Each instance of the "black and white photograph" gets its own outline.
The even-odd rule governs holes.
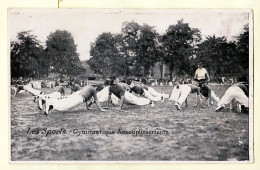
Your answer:
[[[48,162],[103,163],[117,162],[138,163],[160,162],[165,163],[201,163],[252,163],[254,150],[253,144],[253,18],[251,9],[21,9],[8,9],[9,77],[9,110],[10,163]]]

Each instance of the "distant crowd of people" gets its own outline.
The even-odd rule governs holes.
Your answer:
[[[12,78],[11,81],[11,85],[25,85],[29,83],[30,82],[39,82],[42,84],[40,85],[34,86],[34,88],[52,88],[60,85],[65,87],[69,87],[73,85],[73,84],[77,84],[81,87],[85,87],[84,86],[89,84],[89,80],[77,78],[78,77],[74,77],[68,80],[64,80],[56,77],[57,78],[40,79],[26,78],[20,77],[18,78]],[[122,78],[118,78],[118,81],[125,83],[130,83],[128,82],[135,81],[146,85],[157,86],[163,86],[165,85],[174,86],[174,82],[178,81],[182,84],[190,84],[194,81],[195,81],[199,80],[195,77],[185,76],[181,79],[176,76],[171,79],[163,78],[156,79],[150,78],[130,78],[126,79]],[[231,77],[223,76],[214,81],[210,81],[209,75],[207,73],[207,76],[206,81],[209,82],[219,84],[223,86],[229,86],[234,84],[238,82],[238,78],[237,76]]]

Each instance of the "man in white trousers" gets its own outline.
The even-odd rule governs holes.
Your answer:
[[[120,83],[116,83],[114,80],[108,79],[105,81],[107,82],[105,83],[109,85],[109,97],[107,103],[107,107],[109,107],[110,99],[111,99],[111,95],[113,94],[120,99],[121,99],[120,108],[121,111],[123,107],[124,102],[125,103],[133,104],[137,105],[142,106],[146,105],[151,104],[151,107],[155,106],[154,105],[152,101],[146,98],[140,97],[138,97],[132,94],[123,87]]]
[[[133,86],[132,86],[129,92],[131,93],[133,92],[138,95],[145,97],[155,102],[162,101],[163,101],[164,97],[163,99],[163,96],[154,96],[149,92],[147,87],[145,86],[143,86],[137,83]]]
[[[171,100],[175,101],[175,104],[174,104],[177,109],[177,110],[181,110],[181,106],[185,100],[186,102],[186,107],[187,105],[187,99],[188,95],[192,93],[196,93],[197,95],[197,106],[199,103],[200,107],[204,107],[202,105],[202,101],[200,95],[200,88],[194,85],[188,84],[180,84],[179,82],[175,82],[175,86],[174,87],[171,95],[169,100]]]
[[[62,86],[56,86],[54,92],[49,94],[44,94],[44,95],[42,94],[37,96],[38,100],[38,107],[41,111],[43,108],[43,104],[45,104],[45,100],[50,98],[55,99],[60,99],[62,97],[62,93],[64,96],[65,92],[64,87]]]
[[[142,90],[138,90],[140,89],[147,90],[145,91],[147,96],[144,96],[148,98],[148,95],[150,99],[154,101],[158,101],[163,100],[164,102],[164,99],[168,99],[169,98],[169,94],[165,94],[164,92],[162,93],[157,92],[154,88],[146,86],[147,85],[137,83],[137,82],[132,81],[130,84],[130,87],[133,88],[135,88],[131,90],[138,94],[143,95],[139,93],[142,93]],[[138,92],[135,92],[136,91]]]
[[[97,99],[96,89],[92,86],[88,85],[84,87],[81,90],[74,93],[70,95],[63,99],[47,99],[46,101],[46,105],[45,114],[48,115],[51,109],[59,111],[64,111],[69,110],[85,102],[86,104],[87,109],[88,107],[87,101],[93,97],[96,104],[99,110],[103,112],[106,111],[105,109],[101,108],[99,101]]]
[[[109,100],[108,96],[109,92],[109,84],[106,83],[108,83],[107,80],[104,84],[100,84],[96,86],[97,96],[98,101],[101,103],[108,102],[108,100]],[[109,101],[111,103],[114,105],[117,105],[119,102],[119,98],[117,97],[113,94],[111,96],[111,101]],[[124,88],[124,90],[128,91],[130,90],[130,86],[128,84],[121,82],[116,83],[118,84]],[[91,101],[88,106],[90,107],[91,106],[93,102]]]
[[[17,88],[16,93],[14,96],[21,90],[24,90],[28,92],[32,95],[34,96],[34,100],[33,101],[35,102],[37,98],[38,95],[43,94],[43,92],[39,90],[32,88],[32,83],[30,83],[26,85],[17,85],[16,88]]]
[[[248,112],[249,105],[248,90],[248,86],[246,84],[242,83],[238,83],[229,87],[226,91],[224,95],[218,103],[218,106],[216,110],[214,111],[219,112],[224,109],[226,104],[231,103],[232,100],[235,100],[240,104],[243,111],[244,112]]]
[[[162,93],[157,92],[154,88],[150,87],[148,87],[148,91],[152,96],[157,97],[161,97],[164,99],[162,100],[167,99],[169,98],[169,94],[165,94],[164,92]]]

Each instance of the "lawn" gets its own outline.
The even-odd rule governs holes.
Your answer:
[[[67,161],[71,160],[84,161],[223,161],[236,160],[240,161],[249,160],[249,118],[248,114],[239,114],[234,111],[225,110],[222,112],[214,112],[216,105],[201,109],[193,106],[195,103],[195,97],[193,94],[189,96],[188,101],[189,107],[182,107],[182,111],[177,111],[172,102],[167,100],[163,102],[155,103],[155,107],[145,106],[141,107],[132,105],[124,105],[124,111],[119,111],[115,109],[119,106],[110,106],[107,112],[99,112],[94,104],[91,110],[86,110],[84,103],[78,107],[66,112],[60,112],[51,110],[48,116],[44,115],[43,111],[39,110],[37,104],[33,102],[33,97],[28,94],[19,94],[15,97],[11,97],[11,161]],[[123,131],[154,131],[162,134],[118,134],[119,129]],[[215,92],[217,96],[222,97],[227,87],[225,86],[212,85],[212,88]],[[165,86],[156,86],[155,89],[160,92],[171,93],[173,87]],[[40,89],[46,93],[50,93],[54,89]],[[101,131],[101,134],[92,134],[93,131]],[[70,89],[66,88],[66,94],[69,94]],[[78,132],[82,132],[86,134],[79,135]]]

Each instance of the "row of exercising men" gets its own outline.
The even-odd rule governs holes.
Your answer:
[[[185,102],[186,107],[187,105],[187,99],[189,95],[195,93],[197,101],[196,102],[196,106],[204,107],[202,103],[202,98],[204,98],[208,100],[208,106],[209,106],[215,102],[219,102],[219,97],[217,97],[215,93],[209,86],[204,83],[200,83],[200,85],[198,86],[191,84],[180,84],[180,82],[176,81],[171,96],[169,100],[171,100],[175,102],[175,104],[174,104],[177,109],[177,110],[181,110],[181,105]]]
[[[46,104],[45,114],[48,114],[49,110],[53,109],[60,111],[68,110],[75,107],[84,102],[86,102],[92,99],[94,103],[96,103],[100,111],[107,111],[101,107],[99,102],[107,102],[107,109],[111,100],[112,100],[112,103],[117,104],[120,100],[120,111],[123,107],[123,104],[126,103],[133,104],[141,106],[151,104],[152,108],[154,106],[154,102],[162,101],[166,98],[169,98],[169,95],[163,93],[159,93],[155,91],[152,87],[148,87],[142,84],[134,83],[133,81],[130,85],[123,83],[117,83],[112,80],[107,80],[105,84],[109,86],[98,88],[100,87],[95,88],[91,86],[86,86],[82,89],[79,89],[74,93],[68,96],[62,97],[61,94],[64,93],[64,89],[62,86],[56,87],[55,91],[51,94],[43,95],[41,91],[34,89],[28,85],[17,87],[21,90],[24,89],[35,95],[39,100],[39,108],[42,109],[42,105]],[[202,84],[201,87],[189,84],[180,84],[176,82],[171,95],[170,100],[175,101],[175,105],[178,110],[181,110],[181,105],[185,100],[187,106],[187,98],[189,94],[193,93],[197,93],[197,105],[202,106],[202,102],[201,95],[209,99],[208,101],[212,100],[218,103],[218,107],[216,111],[223,109],[225,104],[229,103],[233,99],[239,102],[243,107],[248,108],[248,96],[244,95],[247,92],[238,90],[245,86],[242,84],[237,84],[230,87],[220,101],[213,91],[208,85]],[[133,91],[138,96],[132,94]],[[90,106],[86,104],[87,108]]]
[[[87,101],[95,102],[100,111],[107,111],[101,107],[99,102],[107,102],[107,106],[104,108],[108,108],[112,98],[112,102],[116,104],[120,101],[119,108],[117,109],[122,110],[124,103],[128,104],[132,104],[142,106],[151,104],[151,107],[154,107],[154,102],[161,101],[166,97],[169,97],[165,94],[157,93],[153,88],[146,87],[138,84],[133,84],[133,83],[129,85],[124,83],[118,83],[113,80],[109,79],[105,83],[106,86],[100,91],[97,92],[95,87],[88,85],[77,91],[68,96],[64,97],[63,99],[51,98],[41,98],[41,104],[43,100],[46,105],[45,114],[49,114],[49,111],[52,109],[60,111],[63,111],[71,109],[77,106],[82,103],[86,102],[86,107],[89,108],[90,104],[87,103]],[[72,92],[76,89],[72,86]],[[138,94],[136,95],[132,94],[131,92]],[[89,100],[92,99],[93,101]]]
[[[176,82],[169,100],[171,100],[175,101],[175,106],[177,110],[181,110],[181,106],[186,100],[186,107],[187,105],[187,98],[189,94],[196,93],[197,99],[197,106],[204,107],[202,104],[202,98],[208,99],[208,106],[213,103],[213,101],[217,103],[217,107],[214,111],[219,112],[223,110],[227,104],[230,104],[230,109],[233,109],[233,103],[237,103],[240,107],[238,110],[239,113],[248,113],[249,111],[249,87],[247,82],[245,81],[241,81],[229,87],[225,92],[225,93],[220,100],[219,97],[217,97],[215,93],[209,86],[204,83],[202,83],[198,86],[197,86],[190,84],[182,84],[182,85],[178,82]]]

